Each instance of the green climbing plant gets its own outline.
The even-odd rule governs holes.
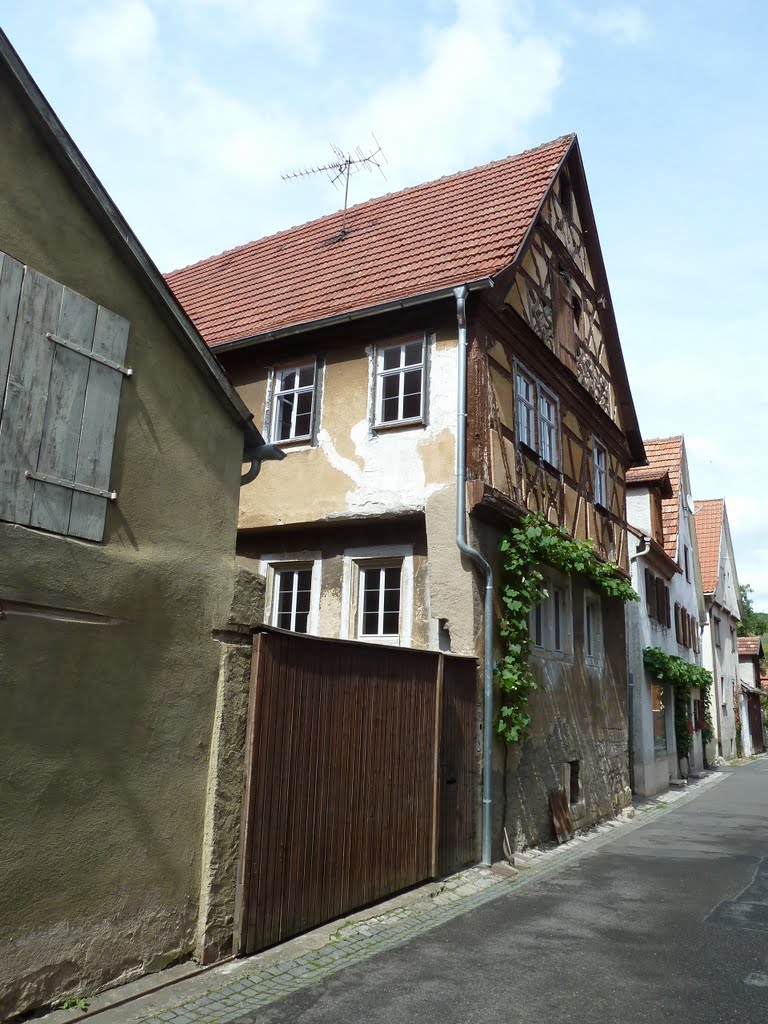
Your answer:
[[[530,725],[529,696],[538,685],[528,662],[531,645],[529,618],[531,610],[545,599],[547,593],[539,566],[546,564],[568,575],[576,573],[586,577],[603,595],[623,601],[640,599],[616,563],[602,561],[597,555],[591,542],[574,539],[561,528],[550,523],[540,514],[530,513],[501,541],[502,571],[501,597],[504,608],[498,627],[505,651],[496,667],[496,679],[503,696],[496,729],[507,743],[517,743],[526,737]]]
[[[696,687],[700,688],[703,715],[702,738],[705,745],[713,739],[714,733],[711,709],[711,698],[712,676],[708,670],[667,653],[658,647],[647,647],[643,652],[644,665],[659,683],[668,683],[673,687],[674,697],[674,721],[678,758],[688,758],[691,747],[691,733],[689,707],[691,690]]]

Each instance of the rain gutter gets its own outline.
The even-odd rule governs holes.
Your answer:
[[[217,344],[212,342],[211,349],[216,353],[226,352],[254,345],[258,345],[288,337],[359,320],[372,316],[380,315],[446,299],[452,298],[455,293],[454,285],[445,288],[379,304],[348,312],[304,322],[267,332]],[[484,277],[462,285],[470,292],[493,287],[493,278]]]

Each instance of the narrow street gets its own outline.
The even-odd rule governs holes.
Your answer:
[[[659,817],[643,815],[643,822],[551,874],[414,939],[243,1018],[254,1023],[357,1024],[361,1022],[521,1022],[638,1022],[659,1021],[758,1024],[768,1016],[768,760],[759,760],[732,771],[725,780]]]

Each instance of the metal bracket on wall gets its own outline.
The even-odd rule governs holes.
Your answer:
[[[51,332],[46,332],[47,339],[55,343],[102,364],[119,372],[128,377],[133,376],[133,369],[125,366],[116,361],[84,348],[68,339],[56,335]]]
[[[25,473],[26,479],[35,480],[69,489],[75,491],[102,497],[115,502],[117,498],[117,492],[89,486],[72,481],[68,481],[51,475],[37,472],[28,469]]]

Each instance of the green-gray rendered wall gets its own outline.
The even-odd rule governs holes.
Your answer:
[[[232,600],[242,428],[211,388],[160,314],[145,284],[125,264],[96,219],[87,211],[5,82],[0,79],[0,250],[127,318],[131,322],[126,361],[135,374],[123,383],[111,478],[119,499],[108,507],[104,541],[96,544],[0,522],[0,600],[104,616],[120,622],[100,625],[63,621],[50,612],[0,617],[0,677],[4,708],[0,720],[1,827],[0,889],[3,953],[0,963],[0,1018],[76,991],[88,992],[116,978],[148,970],[188,954],[195,944],[211,747],[222,648],[211,631],[226,626]]]

